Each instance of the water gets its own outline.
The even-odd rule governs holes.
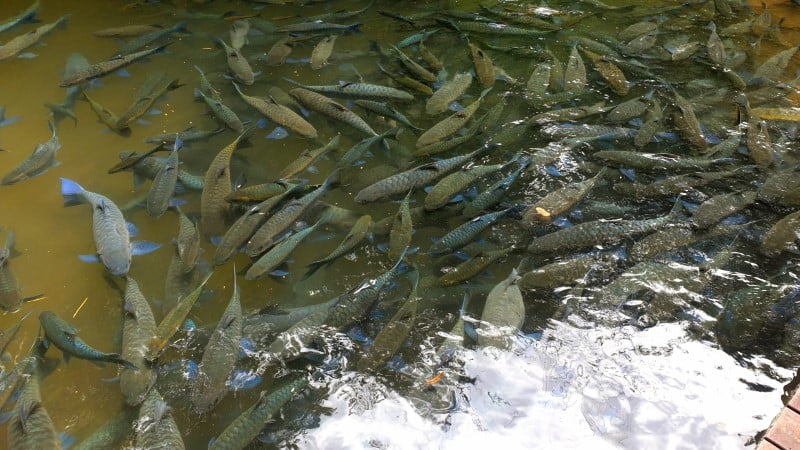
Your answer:
[[[261,436],[266,446],[416,448],[434,443],[444,449],[502,442],[512,448],[589,445],[615,447],[739,447],[769,422],[780,406],[780,391],[799,359],[780,339],[755,338],[755,342],[738,349],[738,340],[719,349],[715,319],[730,292],[747,285],[796,282],[792,253],[772,259],[760,256],[752,240],[737,240],[738,261],[717,277],[703,299],[685,299],[682,308],[644,309],[661,322],[645,330],[584,302],[572,303],[578,313],[562,321],[563,290],[525,291],[526,317],[523,334],[508,353],[483,348],[465,351],[463,368],[456,368],[431,389],[425,382],[436,375],[433,352],[443,332],[451,329],[464,289],[420,289],[424,301],[410,343],[400,351],[407,366],[374,376],[353,371],[362,343],[340,336],[327,342],[338,358],[324,365],[334,367],[312,393],[289,405]],[[16,232],[19,255],[11,263],[24,295],[45,294],[46,298],[0,318],[0,327],[9,328],[27,311],[33,311],[8,352],[19,361],[38,330],[37,314],[50,309],[75,324],[84,340],[104,351],[114,350],[120,322],[120,297],[105,280],[103,266],[83,264],[76,255],[94,252],[88,206],[61,207],[58,176],[68,177],[122,205],[146,191],[133,191],[130,173],[106,175],[122,150],[148,151],[144,137],[191,127],[217,128],[203,103],[193,101],[191,92],[199,81],[193,66],[200,65],[241,118],[256,121],[261,117],[238,99],[224,76],[224,55],[211,43],[211,36],[227,36],[230,21],[189,19],[190,35],[180,36],[167,55],[129,66],[130,78],[111,74],[89,91],[92,98],[119,114],[128,106],[148,73],[163,69],[186,84],[155,105],[163,114],[143,116],[149,125],[135,124],[126,139],[108,131],[83,100],[76,103],[77,127],[68,118],[59,125],[61,165],[43,175],[0,190],[2,226]],[[92,63],[114,55],[119,43],[91,36],[91,31],[120,25],[176,22],[168,5],[125,7],[123,2],[74,2],[46,0],[40,17],[45,23],[71,12],[68,28],[55,31],[31,50],[38,58],[4,60],[0,99],[8,117],[23,116],[21,121],[0,130],[0,170],[5,173],[48,137],[46,102],[60,102],[65,92],[58,85],[67,55],[78,50]],[[377,247],[387,239],[380,236],[304,281],[304,265],[327,254],[342,239],[344,231],[327,240],[309,239],[294,252],[288,279],[239,280],[245,311],[276,304],[283,308],[323,302],[388,268],[392,262]],[[100,367],[75,359],[68,365],[62,364],[42,382],[43,401],[57,429],[82,440],[124,407],[117,383],[105,382],[118,374],[116,366]],[[189,410],[179,367],[170,369],[159,381],[159,388],[172,407],[188,448],[201,448],[273,384],[274,368],[256,389],[230,394],[202,421]],[[358,205],[352,198],[364,186],[410,164],[415,138],[406,132],[390,157],[376,149],[374,159],[347,172],[343,185],[325,196],[323,200],[379,220],[397,211],[397,200]],[[164,244],[153,254],[135,257],[130,275],[139,282],[158,319],[177,221],[172,212],[152,221],[141,208],[125,214],[140,230],[140,238]],[[270,123],[252,138],[252,146],[236,150],[231,169],[234,178],[243,173],[249,185],[269,181],[303,150],[317,146],[295,136],[276,141],[264,138],[276,127]],[[265,96],[269,87],[291,88],[283,76],[308,84],[328,84],[355,78],[343,63],[313,71],[304,63],[289,63],[276,68],[255,61],[254,68],[264,73],[245,93]],[[216,270],[208,285],[215,292],[189,315],[199,326],[214,326],[230,298],[233,272],[247,266],[249,259],[243,254]],[[530,170],[510,192],[513,201],[531,201],[567,182],[586,178],[578,169],[583,153],[555,164],[565,178]],[[366,51],[370,39],[386,45],[413,33],[371,10],[359,18],[365,33],[339,37],[335,51]],[[443,60],[450,76],[473,67],[466,47],[451,33],[438,33],[426,45]],[[201,175],[216,153],[235,137],[228,131],[182,151],[182,169]],[[495,264],[471,284],[471,315],[479,317],[486,291],[505,277],[521,258],[516,254]],[[517,99],[521,90],[499,81],[480,114],[505,96],[504,123],[531,116],[531,108]],[[367,4],[343,1],[306,7],[267,5],[260,17],[308,16]],[[417,224],[413,244],[425,251],[435,239],[464,221],[458,217]],[[511,221],[501,221],[481,237],[497,243],[527,242],[529,233]],[[635,21],[610,13],[583,20],[577,30],[599,33],[615,31]],[[314,114],[310,119],[325,142],[342,130],[342,149],[350,148],[361,136]],[[531,61],[491,51],[495,63],[524,84],[532,69]],[[541,39],[477,38],[478,43],[544,43],[564,62],[570,51],[559,36]],[[725,138],[732,119],[730,107],[699,118],[712,132]],[[389,84],[389,80],[376,74],[374,55],[348,61],[371,82]],[[252,33],[243,51],[250,59],[266,53],[275,38]],[[798,43],[791,6],[772,6],[773,18],[786,17],[783,40]],[[253,13],[253,5],[241,2],[214,2],[196,11]],[[399,108],[417,125],[427,128],[439,119],[425,118],[422,100]],[[410,258],[428,276],[457,263],[415,255]],[[771,211],[763,207],[748,211],[747,220],[764,219],[769,225],[792,210]],[[319,172],[299,175],[318,183],[335,167],[335,156],[314,163]],[[666,201],[636,206],[634,217],[652,217],[664,213]],[[201,358],[202,346],[188,352],[168,351],[161,362]],[[28,6],[27,1],[9,0],[0,7],[0,16],[8,17]],[[549,141],[532,132],[519,148],[531,151]],[[703,69],[687,65],[674,78],[686,82]],[[765,39],[759,61],[784,49]],[[199,212],[199,194],[189,193],[184,211]],[[288,365],[290,371],[312,370],[314,362],[303,360]],[[301,44],[290,58],[307,58],[314,44]],[[706,30],[695,24],[686,33],[705,43]],[[618,196],[603,186],[591,198],[618,200]],[[730,239],[697,247],[712,255]],[[480,92],[476,81],[461,102],[468,105]],[[372,337],[379,328],[375,319],[364,324],[364,333]],[[378,7],[408,14],[411,8],[392,3]],[[1,41],[33,27],[26,24],[0,36]],[[405,296],[407,283],[403,281],[389,297]],[[460,10],[477,11],[473,2],[455,2]],[[204,239],[205,260],[213,256],[214,246]],[[629,97],[646,93],[648,85],[634,87]],[[594,97],[608,96],[613,104],[620,100],[606,89]],[[797,68],[796,59],[784,73],[789,80]],[[509,155],[497,155],[485,160],[498,163]],[[377,131],[388,127],[370,117]],[[536,257],[533,267],[552,260]],[[774,279],[788,262],[787,275]],[[383,311],[389,318],[395,308],[390,304]],[[710,196],[725,191],[719,188],[706,190]],[[255,367],[246,359],[236,367]],[[788,163],[797,158],[785,151]],[[413,197],[421,205],[424,193]]]

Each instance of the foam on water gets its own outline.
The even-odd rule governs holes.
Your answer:
[[[617,329],[580,329],[556,322],[539,341],[530,341],[509,352],[492,349],[470,350],[465,353],[465,374],[476,381],[459,385],[460,399],[452,413],[423,415],[408,400],[373,378],[343,380],[324,403],[334,411],[331,416],[323,417],[319,428],[308,431],[300,443],[301,448],[380,448],[403,449],[431,448],[452,449],[479,448],[594,448],[724,449],[744,447],[747,439],[768,426],[780,404],[781,384],[758,371],[747,369],[725,353],[704,342],[691,339],[682,324],[661,324],[644,331],[624,327]],[[742,381],[774,389],[768,393],[753,391]],[[766,360],[750,361],[754,365],[770,364]],[[785,370],[772,367],[779,375],[789,375]]]

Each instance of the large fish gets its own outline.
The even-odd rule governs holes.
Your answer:
[[[441,254],[446,252],[455,250],[469,243],[484,230],[493,224],[498,220],[506,216],[517,212],[522,209],[522,205],[515,205],[504,210],[485,214],[477,217],[461,225],[449,232],[434,244],[430,249],[430,254]]]
[[[155,374],[145,358],[149,343],[155,338],[156,326],[155,320],[149,304],[142,293],[137,282],[128,276],[123,305],[123,326],[121,358],[136,366],[138,370],[123,368],[120,374],[120,389],[128,405],[136,406],[144,401],[148,392],[156,381]]]
[[[229,29],[229,34],[231,45],[234,49],[239,50],[246,44],[249,42],[247,36],[249,32],[250,28],[250,22],[246,19],[243,20],[238,20],[234,21],[230,30]]]
[[[337,135],[333,138],[325,145],[314,150],[308,149],[304,150],[295,160],[290,163],[279,173],[278,178],[282,180],[287,179],[297,174],[310,167],[316,160],[332,150],[337,149],[340,141],[340,135]]]
[[[410,207],[410,199],[412,191],[409,192],[402,201],[398,210],[394,216],[391,223],[391,229],[389,233],[389,242],[388,255],[392,260],[397,259],[404,250],[410,246],[413,233],[413,222]]]
[[[295,88],[290,91],[291,96],[307,108],[346,124],[362,132],[371,136],[376,136],[377,134],[363,119],[345,107],[325,96],[303,88]]]
[[[43,375],[39,366],[43,363],[43,359],[36,356],[28,356],[33,359],[30,364],[30,372],[24,385],[21,390],[19,399],[11,413],[8,428],[8,449],[36,450],[43,449],[53,450],[62,448],[55,426],[42,402],[40,381]]]
[[[164,165],[156,175],[147,196],[146,206],[149,215],[153,218],[158,218],[166,211],[174,194],[178,179],[179,165],[178,146],[177,144],[166,160]]]
[[[173,416],[170,408],[154,387],[147,395],[139,410],[139,417],[136,428],[136,447],[143,449],[170,449],[181,450],[185,448],[182,436]]]
[[[52,344],[63,352],[65,361],[68,362],[71,356],[82,359],[98,363],[108,362],[120,365],[127,369],[138,370],[137,366],[122,358],[116,353],[108,353],[102,352],[90,346],[77,336],[79,329],[68,323],[51,311],[45,311],[39,314],[40,323],[45,334],[47,342]]]
[[[283,233],[309,209],[324,193],[328,191],[339,176],[339,168],[328,176],[323,184],[313,191],[298,199],[292,201],[270,217],[258,230],[251,238],[246,248],[246,253],[251,256],[255,256],[259,255],[268,249],[274,244],[276,239]]]
[[[224,198],[232,192],[231,184],[230,163],[232,154],[239,144],[249,133],[243,132],[232,142],[221,150],[210,164],[205,175],[203,189],[201,196],[201,218],[200,227],[202,232],[208,236],[219,234],[224,230],[224,226],[230,212],[231,205]]]
[[[278,413],[283,406],[299,394],[310,383],[306,377],[297,377],[268,394],[263,392],[255,404],[246,410],[230,424],[226,428],[213,442],[209,447],[209,450],[224,450],[243,449],[255,439],[272,416]]]
[[[440,277],[438,281],[441,286],[451,286],[468,280],[478,275],[496,261],[505,257],[515,250],[515,246],[510,246],[503,249],[481,251],[452,269]]]
[[[237,132],[242,133],[244,132],[244,126],[241,120],[234,111],[220,100],[218,100],[206,94],[202,91],[198,91],[199,95],[207,105],[215,117],[216,117],[221,121],[229,128]]]
[[[410,101],[414,99],[413,95],[405,91],[387,86],[371,84],[359,82],[342,82],[337,85],[304,85],[285,77],[285,80],[304,89],[328,96],[337,98],[354,99],[389,100],[402,101]]]
[[[447,81],[438,89],[434,93],[426,102],[425,112],[430,115],[435,115],[446,111],[450,104],[464,94],[473,81],[473,77],[468,73],[457,73],[451,80]]]
[[[144,241],[130,242],[129,227],[117,205],[103,195],[88,191],[72,180],[61,178],[61,190],[65,206],[70,206],[86,202],[92,206],[93,216],[93,231],[95,245],[99,259],[113,275],[120,276],[126,275],[130,268],[132,256],[147,254],[159,248],[159,244]],[[85,255],[81,257],[84,261],[94,262],[96,258]]]
[[[579,182],[569,184],[561,188],[550,193],[527,208],[523,215],[523,223],[530,225],[537,223],[545,223],[549,222],[563,214],[569,210],[579,202],[602,180],[608,170],[604,168],[593,177]]]
[[[176,89],[182,85],[177,78],[170,77],[163,73],[155,73],[149,77],[141,86],[134,101],[128,109],[119,117],[115,127],[118,130],[129,128],[131,123],[149,111],[156,101],[169,91]]]
[[[348,233],[337,247],[326,256],[309,264],[306,277],[310,276],[320,268],[332,262],[338,258],[350,252],[366,238],[372,223],[372,219],[370,215],[362,215],[356,222]]]
[[[227,60],[228,66],[235,79],[239,82],[246,85],[251,85],[254,83],[256,75],[246,58],[242,54],[240,50],[232,47],[219,38],[215,38],[215,42],[221,46],[225,52]]]
[[[190,311],[204,290],[205,285],[213,272],[208,274],[204,280],[189,294],[182,298],[178,299],[176,304],[165,316],[158,325],[155,338],[149,344],[146,359],[151,362],[156,360],[162,354],[170,340],[184,323]]]
[[[407,192],[423,186],[445,175],[451,171],[465,164],[473,158],[496,147],[491,145],[486,145],[470,153],[421,165],[400,173],[391,176],[366,187],[357,193],[355,200],[360,203],[372,202],[398,194]]]
[[[36,22],[36,16],[39,10],[41,1],[39,0],[35,0],[32,5],[12,18],[0,24],[0,33],[8,30],[20,24],[28,22]]]
[[[51,138],[46,142],[38,144],[32,153],[16,167],[0,180],[0,184],[7,185],[13,184],[44,173],[46,170],[59,164],[56,160],[56,153],[61,147],[57,134],[55,126],[53,122],[49,122],[49,126],[52,134]]]
[[[250,266],[245,275],[245,279],[250,280],[255,280],[271,272],[283,263],[297,247],[300,243],[327,221],[327,218],[322,218],[313,225],[295,233],[283,239],[261,256]]]
[[[171,27],[158,29],[138,36],[122,45],[117,53],[112,57],[118,57],[134,53],[156,41],[180,31],[186,32],[187,22],[180,22]]]
[[[71,16],[70,14],[63,16],[53,23],[43,25],[31,31],[18,36],[12,39],[0,46],[0,61],[10,58],[17,55],[23,50],[37,43],[57,27],[65,27],[67,21]]]
[[[94,32],[92,34],[97,37],[120,38],[135,37],[157,31],[163,28],[162,26],[148,24],[144,25],[138,24],[127,25],[102,29]]]
[[[159,47],[138,52],[132,54],[114,58],[109,60],[94,64],[69,76],[65,77],[60,83],[60,87],[67,87],[79,84],[95,78],[101,77],[126,66],[142,58],[158,53],[162,52],[172,43],[168,43]]]
[[[522,294],[518,285],[519,278],[516,269],[512,269],[511,274],[492,289],[487,297],[481,318],[481,326],[478,335],[478,344],[482,346],[491,346],[503,349],[509,348],[513,337],[523,325],[525,317],[525,307],[523,301]]]
[[[502,169],[507,164],[495,164],[491,165],[475,165],[463,168],[446,176],[434,185],[426,197],[423,205],[428,212],[445,206],[450,200],[454,196],[467,188],[480,178],[496,172]]]
[[[436,124],[419,136],[416,143],[416,147],[419,148],[441,141],[455,133],[464,126],[479,108],[485,95],[492,89],[488,88],[481,93],[479,97],[468,106],[446,118]]]
[[[312,51],[310,65],[313,70],[318,70],[326,66],[332,53],[337,36],[335,35],[331,35],[325,37],[316,45]]]
[[[318,137],[318,132],[309,122],[289,108],[280,104],[276,100],[271,97],[265,99],[244,94],[235,82],[234,87],[244,101],[273,122],[286,127],[298,134],[304,137],[314,139]]]
[[[226,382],[232,371],[239,352],[239,346],[242,333],[242,314],[239,288],[234,275],[232,295],[227,307],[205,348],[199,367],[197,381],[193,384],[190,398],[194,411],[200,414],[208,413],[224,396],[228,389]]]

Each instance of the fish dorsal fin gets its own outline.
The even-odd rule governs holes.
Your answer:
[[[338,87],[343,88],[356,84],[355,82],[351,82],[342,80],[340,80],[338,84]]]
[[[128,300],[125,300],[123,307],[125,313],[129,314],[132,317],[136,320],[138,320],[136,310],[132,302]]]
[[[348,109],[336,102],[335,101],[331,101],[330,104],[332,107],[342,112],[349,111]]]
[[[19,407],[19,424],[23,432],[26,434],[30,431],[27,428],[27,423],[28,419],[33,413],[41,404],[37,401],[33,401],[30,399],[19,400],[21,403]],[[38,380],[33,379],[29,379],[28,382],[38,382]]]

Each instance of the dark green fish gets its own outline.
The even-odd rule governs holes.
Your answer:
[[[135,406],[143,402],[147,393],[156,381],[155,374],[145,359],[149,343],[155,338],[156,328],[156,322],[149,304],[142,293],[137,282],[128,276],[123,305],[123,326],[121,358],[137,366],[137,370],[123,368],[120,374],[120,389],[128,405]]]
[[[0,184],[5,185],[10,185],[34,177],[43,173],[52,167],[59,165],[55,158],[57,152],[61,146],[53,122],[49,122],[49,126],[52,133],[51,137],[47,142],[38,144],[30,155],[0,180]]]
[[[180,31],[185,32],[187,24],[186,22],[180,22],[171,27],[161,29],[144,34],[126,42],[112,58],[117,58],[134,53],[154,42]]]
[[[0,248],[0,306],[3,310],[12,312],[17,311],[23,302],[35,300],[43,297],[43,295],[37,295],[29,297],[22,297],[16,277],[10,266],[10,259],[17,255],[14,249],[15,237],[15,232],[11,231],[7,235],[4,247]]]
[[[271,417],[278,413],[282,406],[289,402],[308,386],[309,380],[303,376],[292,380],[268,394],[264,391],[256,403],[246,410],[229,425],[225,429],[214,441],[209,447],[209,450],[239,450],[244,448],[256,438]]]
[[[130,64],[140,59],[154,54],[163,52],[171,43],[167,43],[159,47],[142,51],[119,57],[113,58],[109,60],[94,64],[63,79],[60,84],[61,87],[67,87],[78,84],[106,75]]]
[[[193,410],[199,414],[204,414],[212,410],[228,391],[227,380],[233,370],[239,351],[239,346],[242,333],[242,313],[240,301],[240,293],[234,272],[233,291],[228,305],[204,350],[198,369],[197,381],[193,384],[190,398]]]
[[[478,334],[478,344],[482,346],[491,346],[502,349],[507,349],[511,346],[513,338],[523,325],[525,317],[525,308],[521,291],[518,284],[520,278],[515,268],[512,270],[508,277],[496,285],[488,294],[481,317],[481,325]]]
[[[372,219],[370,215],[363,215],[357,220],[355,224],[342,241],[330,254],[318,260],[314,261],[307,266],[308,270],[305,276],[307,278],[319,269],[351,251],[366,238],[372,223]]]
[[[78,330],[72,325],[68,323],[51,311],[45,311],[39,314],[39,319],[46,336],[47,342],[53,344],[63,352],[65,361],[69,361],[70,356],[95,362],[109,362],[120,365],[128,369],[135,370],[139,370],[134,364],[121,358],[119,354],[115,353],[105,353],[95,349],[87,344],[77,336]]]
[[[160,145],[164,147],[172,146],[178,138],[185,143],[190,142],[205,140],[224,131],[226,129],[222,127],[212,130],[208,130],[198,129],[194,126],[191,127],[179,132],[166,133],[149,137],[144,140],[147,144]]]
[[[449,251],[453,251],[469,243],[484,230],[501,218],[518,211],[522,209],[523,205],[515,205],[504,210],[490,213],[479,216],[461,225],[449,232],[433,245],[429,251],[432,254],[441,254]]]
[[[163,399],[158,391],[154,387],[147,395],[139,411],[139,417],[136,428],[137,432],[136,441],[136,447],[143,449],[172,449],[181,450],[185,448],[181,433],[171,413],[171,409]]]
[[[31,363],[30,373],[13,410],[8,425],[8,448],[25,450],[62,449],[61,444],[53,422],[42,403],[40,386],[41,376],[39,365],[44,361],[36,356],[28,356],[34,359]]]
[[[146,207],[149,215],[153,218],[158,218],[165,212],[169,206],[170,201],[173,197],[178,180],[179,164],[178,149],[176,146],[170,154],[164,165],[156,175],[154,179],[147,197]]]
[[[293,80],[286,78],[285,80],[304,89],[328,96],[337,98],[354,99],[388,100],[401,101],[411,101],[414,99],[413,95],[405,91],[387,86],[377,85],[358,82],[343,82],[337,85],[324,85],[314,86],[304,85]]]
[[[202,232],[207,235],[219,234],[223,230],[232,206],[224,199],[232,192],[231,185],[230,162],[233,153],[240,143],[249,133],[242,133],[233,141],[221,150],[209,165],[205,175],[201,197],[201,222],[200,227]]]

